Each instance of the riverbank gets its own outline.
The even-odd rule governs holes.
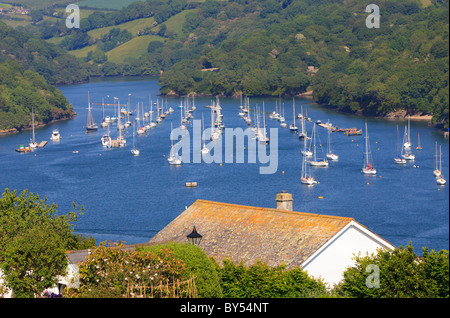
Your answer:
[[[32,130],[32,125],[28,125],[21,128],[22,129],[14,128],[0,130],[0,137],[16,134],[25,131]],[[75,118],[78,114],[74,112],[67,117],[56,119],[53,120],[47,123],[41,123],[37,122],[35,125],[35,129],[36,129],[47,126],[53,124],[57,122],[69,120]]]
[[[382,116],[382,118],[387,119],[399,120],[404,120],[408,119],[408,114],[410,119],[410,120],[415,121],[426,121],[431,123],[431,121],[433,117],[433,115],[426,113],[422,113],[410,114],[409,115],[406,110],[399,110],[386,114],[388,115]]]

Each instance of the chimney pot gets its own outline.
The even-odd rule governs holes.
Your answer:
[[[293,211],[293,201],[292,194],[288,193],[287,192],[286,190],[282,190],[280,194],[279,192],[276,196],[276,208],[278,209],[290,211]]]

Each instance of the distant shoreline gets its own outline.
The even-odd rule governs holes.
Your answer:
[[[28,126],[24,126],[22,129],[12,128],[8,129],[0,130],[0,137],[16,134],[25,131],[32,130],[32,126],[31,125],[26,125]],[[77,115],[75,112],[68,117],[59,119],[55,119],[45,124],[41,123],[37,123],[34,128],[39,128],[47,126],[57,122],[68,120],[75,118]]]

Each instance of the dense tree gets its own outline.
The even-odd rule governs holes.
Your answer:
[[[0,63],[0,130],[15,128],[19,130],[30,125],[31,121],[31,112],[33,108],[36,115],[36,120],[41,123],[47,123],[52,120],[61,119],[67,119],[73,117],[75,114],[72,107],[64,96],[61,91],[46,83],[45,79],[38,74],[30,70],[25,70],[19,63],[9,60]]]
[[[449,298],[449,256],[448,251],[442,250],[438,252],[430,251],[426,248],[423,249],[423,256],[419,257],[414,251],[412,246],[408,245],[406,248],[400,247],[392,251],[381,250],[374,254],[367,256],[359,255],[355,257],[356,265],[346,270],[344,274],[344,281],[338,288],[344,296],[363,298]]]
[[[141,253],[153,252],[156,253],[166,250],[173,251],[175,257],[183,261],[186,270],[184,274],[184,279],[188,279],[192,276],[195,277],[195,282],[198,297],[203,298],[218,298],[222,297],[222,290],[220,284],[219,275],[214,264],[200,248],[187,243],[183,244],[177,243],[168,243],[168,244],[145,246],[138,248]]]
[[[91,239],[81,238],[73,234],[73,224],[77,219],[77,215],[74,211],[64,215],[57,213],[57,208],[55,204],[50,205],[46,203],[46,199],[40,199],[39,195],[35,195],[25,190],[19,195],[14,191],[6,189],[0,200],[0,264],[7,287],[13,289],[15,297],[33,297],[40,294],[46,288],[52,287],[56,282],[57,275],[64,275],[67,263],[65,255],[66,250],[90,247],[96,243]]]
[[[295,268],[288,270],[283,265],[272,268],[263,263],[259,262],[253,265],[247,267],[242,264],[235,264],[228,260],[224,260],[222,267],[218,266],[224,297],[229,298],[305,298],[323,297],[327,295],[326,286],[322,281],[310,277],[303,271],[299,268]]]

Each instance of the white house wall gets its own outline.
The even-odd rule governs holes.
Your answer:
[[[320,277],[332,287],[343,279],[343,274],[346,269],[355,264],[353,259],[360,251],[362,255],[371,254],[376,252],[378,248],[383,248],[394,249],[395,247],[390,244],[357,223],[352,221],[309,258],[303,265],[303,269],[307,271],[309,275],[316,277]]]

